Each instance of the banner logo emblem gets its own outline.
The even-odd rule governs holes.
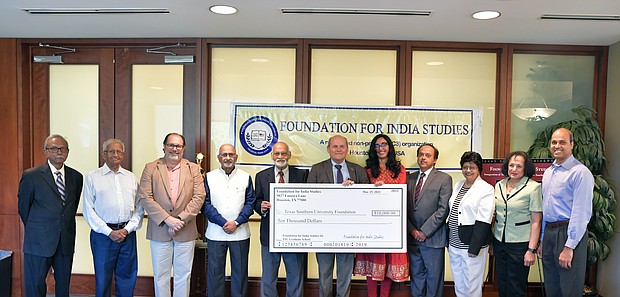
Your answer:
[[[267,154],[271,151],[271,147],[278,141],[278,132],[274,123],[269,118],[262,116],[254,116],[245,121],[240,128],[239,137],[241,144],[246,151],[255,156],[262,156]]]

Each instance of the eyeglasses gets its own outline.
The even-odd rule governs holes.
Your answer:
[[[472,171],[478,170],[478,167],[476,166],[464,166],[461,168],[464,172],[465,171],[469,170]]]
[[[111,155],[115,154],[119,155],[124,154],[124,151],[118,150],[104,150],[105,153],[107,153]]]
[[[220,158],[224,158],[229,157],[231,158],[237,155],[234,153],[223,153],[219,155],[222,157]]]
[[[174,148],[178,149],[182,149],[186,146],[185,145],[175,144],[167,143],[165,146],[170,149]]]
[[[383,148],[389,145],[388,144],[387,142],[382,142],[384,143],[376,143],[375,145],[375,149]]]
[[[63,153],[67,153],[69,152],[69,148],[67,147],[48,147],[50,148],[45,148],[45,150],[52,153],[56,153],[60,152]]]

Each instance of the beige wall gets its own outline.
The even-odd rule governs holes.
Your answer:
[[[605,132],[606,156],[609,162],[606,177],[612,180],[617,187],[620,180],[620,168],[617,163],[620,162],[620,137],[617,136],[620,132],[620,117],[617,116],[616,112],[620,111],[620,85],[617,83],[620,79],[620,42],[611,46],[609,50],[607,97]],[[619,230],[617,224],[614,236],[608,242],[611,251],[608,259],[599,263],[597,285],[600,294],[604,296],[617,296],[620,289],[620,284],[618,281],[618,273],[620,265],[620,237],[618,236]],[[616,216],[620,218],[620,207],[616,207]]]

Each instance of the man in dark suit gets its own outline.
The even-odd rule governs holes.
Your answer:
[[[270,198],[270,183],[305,183],[307,178],[307,170],[298,169],[294,167],[288,166],[288,161],[291,157],[291,153],[287,144],[283,142],[278,142],[272,146],[271,156],[274,162],[274,166],[263,170],[257,173],[255,180],[256,198],[254,209],[261,217],[260,235],[262,262],[261,293],[261,297],[272,296],[278,296],[276,284],[278,276],[278,271],[281,259],[284,261],[286,272],[286,297],[299,297],[303,296],[303,285],[305,257],[305,253],[281,253],[269,252],[269,211],[271,207]]]
[[[61,135],[54,134],[47,137],[44,147],[47,160],[44,164],[29,169],[24,172],[21,178],[18,191],[18,211],[25,228],[23,248],[24,256],[24,280],[26,297],[45,296],[47,292],[45,279],[51,266],[54,270],[56,296],[69,296],[70,281],[75,244],[76,226],[75,217],[83,185],[83,176],[77,171],[64,165],[69,153],[69,144]]]
[[[445,249],[447,245],[447,232],[445,221],[448,214],[448,204],[452,191],[452,178],[447,174],[439,171],[434,168],[439,152],[432,144],[426,144],[419,147],[417,151],[417,160],[420,170],[407,176],[408,200],[408,248],[411,276],[411,288],[412,296],[443,296]]]
[[[336,183],[345,186],[351,185],[356,182],[366,184],[370,182],[365,171],[362,167],[358,165],[345,160],[348,152],[348,142],[346,138],[340,135],[336,135],[331,137],[328,142],[327,151],[330,155],[329,159],[313,165],[308,176],[308,183]],[[351,278],[354,267],[354,253],[316,253],[319,272],[319,297],[332,297],[332,283],[334,263],[334,258],[336,259],[337,271],[337,276],[336,297],[345,297],[349,296]]]

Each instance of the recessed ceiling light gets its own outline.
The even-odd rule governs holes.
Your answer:
[[[433,66],[439,66],[444,64],[444,62],[436,61],[430,61],[432,62],[427,62],[426,65]]]
[[[268,61],[270,60],[263,58],[254,58],[250,59],[251,62],[262,63],[270,62]]]
[[[499,12],[490,10],[485,10],[487,11],[483,11],[475,12],[472,16],[474,19],[483,20],[495,19],[501,15]]]
[[[209,8],[210,11],[217,14],[228,15],[233,14],[237,12],[237,10],[235,7],[224,5],[214,5]]]

